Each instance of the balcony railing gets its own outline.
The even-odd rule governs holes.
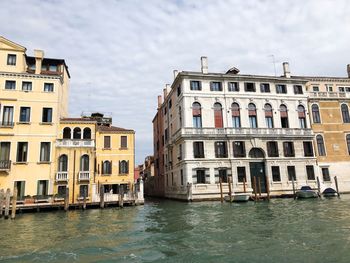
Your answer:
[[[90,140],[84,139],[83,140],[79,139],[60,139],[56,140],[56,146],[59,147],[93,147],[95,146],[95,142],[94,140]]]
[[[68,181],[68,172],[57,172],[56,175],[56,181],[59,182]]]
[[[80,171],[78,176],[78,180],[81,181],[86,181],[90,180],[90,172],[88,171]]]
[[[13,127],[14,126],[14,122],[12,121],[3,121],[1,122],[0,123],[0,127]]]
[[[309,92],[309,97],[312,98],[350,98],[350,94],[349,93],[341,92]]]
[[[175,133],[173,137],[173,141],[177,139],[178,137],[183,136],[202,135],[224,137],[222,136],[243,135],[248,135],[252,137],[279,136],[282,137],[305,136],[310,136],[314,135],[311,129],[282,128],[183,128],[176,133]]]
[[[11,169],[11,161],[9,160],[0,160],[0,171],[6,171]]]

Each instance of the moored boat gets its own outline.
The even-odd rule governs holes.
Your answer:
[[[312,189],[310,186],[302,186],[300,190],[296,192],[296,195],[298,199],[315,198],[319,197],[318,196],[317,192],[313,190]]]
[[[250,194],[244,193],[234,193],[236,194],[231,194],[231,200],[230,200],[230,196],[228,195],[224,197],[225,201],[230,202],[230,201],[234,202],[245,202],[249,200],[250,196]]]
[[[322,193],[324,197],[334,197],[338,195],[336,190],[335,190],[332,188],[327,188],[322,192],[324,193]]]

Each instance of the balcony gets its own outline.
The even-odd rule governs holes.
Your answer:
[[[1,122],[0,123],[0,128],[12,128],[14,126],[14,122],[10,121],[3,121]]]
[[[94,140],[80,139],[59,139],[57,140],[56,141],[56,147],[95,147],[95,142]]]
[[[313,133],[311,129],[284,128],[232,128],[183,128],[174,134],[172,142],[176,141],[180,137],[194,137],[199,136],[214,137],[218,137],[218,138],[222,137],[243,136],[247,136],[251,138],[257,137],[261,138],[262,137],[273,137],[275,136],[283,138],[294,137],[312,137]]]
[[[68,172],[57,172],[56,175],[56,182],[67,182],[68,180]]]
[[[346,98],[350,98],[350,94],[349,93],[341,92],[309,92],[309,98],[326,98],[331,99]]]
[[[9,160],[0,160],[0,171],[9,171],[11,168],[11,161]]]
[[[81,181],[89,181],[90,179],[90,172],[88,171],[80,171],[78,176],[78,180]]]

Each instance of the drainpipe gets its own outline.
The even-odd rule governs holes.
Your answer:
[[[76,154],[76,150],[74,150],[73,166],[73,183],[72,198],[72,204],[74,203],[75,189],[75,170]]]

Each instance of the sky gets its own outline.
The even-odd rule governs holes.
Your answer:
[[[292,75],[346,76],[346,65],[350,63],[350,1],[296,0],[291,1],[259,0],[112,0],[97,1],[89,0],[0,0],[0,35],[26,47],[28,55],[33,55],[33,49],[41,49],[45,51],[45,57],[65,59],[71,75],[70,88],[69,115],[76,118],[84,111],[96,111],[112,113],[113,125],[136,130],[136,164],[142,163],[147,155],[153,155],[152,120],[156,112],[157,104],[157,95],[161,95],[165,84],[173,82],[173,70],[186,71],[200,71],[200,56],[208,56],[209,72],[225,72],[234,65],[244,74],[261,74],[274,75],[273,56],[276,63],[277,74],[282,75],[282,62],[289,61]]]

